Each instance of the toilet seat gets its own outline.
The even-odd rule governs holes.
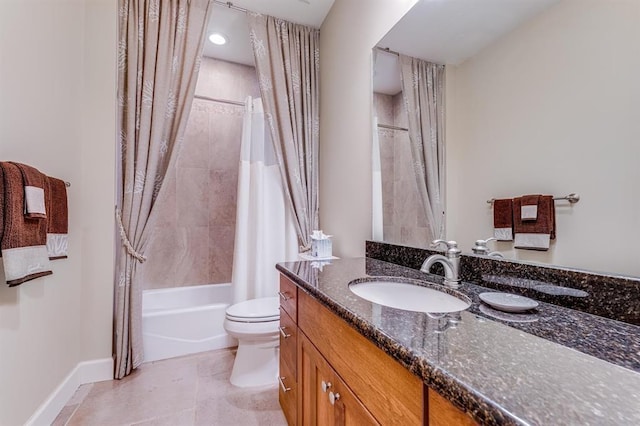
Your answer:
[[[279,312],[279,302],[278,297],[267,297],[244,301],[230,306],[226,311],[226,317],[229,321],[251,323],[278,321],[280,317]]]

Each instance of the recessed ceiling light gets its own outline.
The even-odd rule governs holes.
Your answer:
[[[225,36],[219,33],[214,33],[209,36],[209,39],[211,43],[218,45],[223,45],[227,43],[227,40]]]

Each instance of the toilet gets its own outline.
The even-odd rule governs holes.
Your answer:
[[[279,302],[278,297],[268,297],[248,300],[229,306],[226,311],[224,327],[228,334],[238,340],[238,346],[230,380],[233,385],[240,387],[251,387],[272,385],[277,383],[279,364]]]

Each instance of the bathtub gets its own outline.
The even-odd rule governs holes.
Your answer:
[[[142,322],[144,357],[145,362],[169,358],[199,352],[236,346],[238,342],[229,336],[223,328],[226,308],[230,305],[232,298],[231,284],[213,284],[196,286],[151,290],[144,290],[143,295]]]

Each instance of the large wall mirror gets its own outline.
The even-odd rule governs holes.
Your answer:
[[[547,251],[513,249],[513,242],[490,242],[489,247],[511,259],[640,277],[640,60],[640,0],[420,0],[374,48],[374,109],[378,128],[374,138],[374,239],[410,246],[427,247],[432,236],[416,182],[407,118],[407,104],[402,91],[398,53],[444,66],[444,136],[442,197],[445,237],[457,240],[465,252],[470,252],[475,240],[493,236],[493,207],[487,200],[515,197],[526,194],[548,194],[559,197],[578,192],[580,203],[555,202],[557,236]]]

